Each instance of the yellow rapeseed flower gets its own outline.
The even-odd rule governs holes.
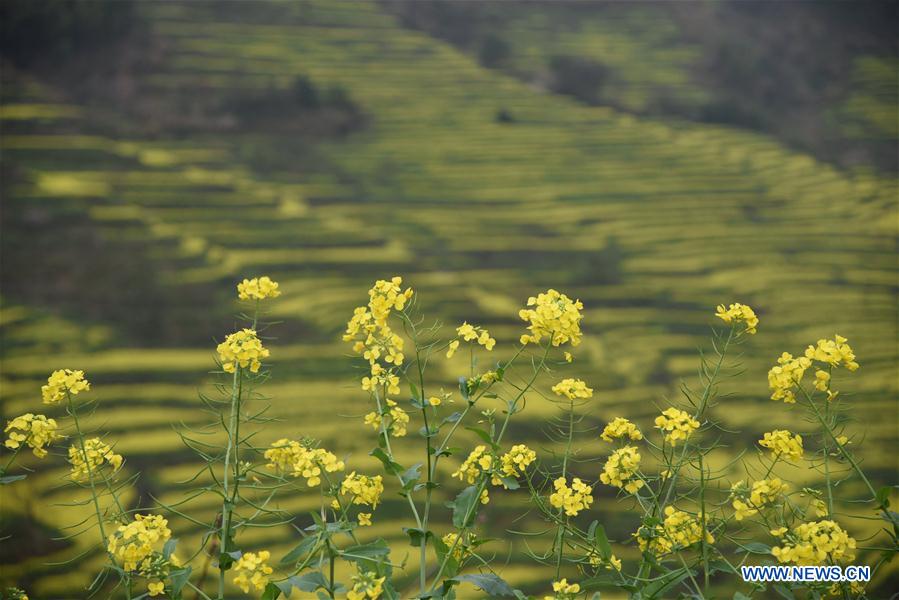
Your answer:
[[[256,278],[250,279],[245,279],[237,285],[239,299],[244,300],[263,300],[267,298],[275,298],[281,295],[278,283],[265,276]]]
[[[273,570],[267,563],[270,558],[270,551],[263,550],[257,553],[249,552],[243,554],[234,565],[235,572],[237,575],[233,580],[234,584],[241,588],[244,593],[249,593],[251,586],[258,592],[263,592],[268,583]]]
[[[583,399],[588,399],[592,397],[593,393],[593,389],[586,386],[584,381],[577,379],[568,378],[561,381],[552,387],[552,391],[557,395],[566,397],[570,400]]]
[[[812,364],[810,359],[804,356],[795,358],[789,353],[784,352],[778,360],[778,364],[769,370],[768,375],[769,387],[772,391],[771,400],[781,400],[786,403],[795,403],[795,396],[794,389],[800,382],[805,372]]]
[[[468,342],[476,341],[479,345],[483,346],[486,350],[491,351],[495,345],[496,340],[490,336],[488,330],[482,327],[476,326],[463,322],[463,324],[456,329],[457,335],[460,339],[457,339],[450,342],[446,355],[447,359],[452,357],[460,345],[460,340]]]
[[[771,553],[780,563],[792,563],[796,565],[819,565],[831,562],[844,562],[853,560],[855,556],[853,551],[856,547],[856,541],[834,521],[830,520],[820,520],[822,521],[802,523],[792,529],[785,535],[782,546],[772,548]]]
[[[383,592],[383,584],[387,576],[377,577],[377,573],[371,572],[366,572],[352,576],[353,588],[347,591],[347,600],[375,600],[379,598]]]
[[[759,440],[759,445],[766,448],[770,449],[772,454],[776,458],[782,456],[792,461],[797,461],[801,459],[803,455],[803,442],[802,437],[798,434],[793,435],[787,430],[775,430],[770,432],[765,433],[763,439]]]
[[[522,335],[519,341],[523,344],[539,344],[544,337],[548,337],[552,346],[559,346],[566,343],[576,346],[580,344],[582,336],[580,328],[580,322],[583,317],[580,311],[584,305],[578,300],[573,301],[567,296],[553,289],[534,297],[530,297],[527,302],[527,307],[534,307],[520,310],[519,315],[522,320],[529,323],[528,329],[531,333]]]
[[[623,417],[616,417],[606,425],[600,436],[601,439],[608,442],[612,442],[613,440],[626,438],[635,441],[643,440],[643,436],[635,424]]]
[[[162,554],[165,543],[172,537],[167,520],[160,515],[149,514],[145,515],[136,514],[130,523],[119,526],[113,533],[108,536],[107,550],[126,572],[139,572],[145,576],[149,574],[155,563],[162,560]]]
[[[592,492],[592,487],[583,482],[580,478],[575,477],[570,487],[564,477],[559,477],[553,482],[555,492],[550,495],[550,504],[554,507],[563,510],[566,515],[571,516],[575,516],[580,512],[590,507],[593,501]]]
[[[151,598],[163,594],[165,586],[163,582],[159,581],[157,582],[151,581],[147,583],[148,594]]]
[[[726,323],[731,324],[743,323],[745,326],[745,332],[749,334],[756,334],[759,321],[753,309],[746,305],[738,303],[732,303],[727,309],[723,304],[717,306],[717,311],[715,316],[721,319]]]
[[[380,497],[384,490],[382,475],[371,477],[364,475],[358,474],[354,471],[345,477],[341,485],[340,494],[350,496],[350,503],[357,505],[368,505],[374,510],[380,501]]]
[[[843,366],[850,371],[854,371],[858,369],[860,365],[855,361],[856,357],[852,349],[849,345],[847,339],[837,334],[832,340],[826,339],[819,339],[816,345],[809,345],[805,352],[805,356],[810,359],[830,365],[834,367]]]
[[[525,444],[514,445],[514,446],[500,458],[502,476],[515,478],[520,476],[532,462],[536,460],[536,453]]]
[[[552,596],[544,596],[544,600],[575,600],[581,591],[580,585],[576,583],[568,583],[567,578],[564,578],[558,581],[552,583],[553,592],[554,592]]]
[[[63,369],[54,371],[49,377],[46,385],[41,387],[43,404],[56,404],[66,399],[67,394],[74,396],[81,392],[90,390],[90,383],[84,378],[84,371],[80,370]]]
[[[486,445],[478,445],[469,455],[459,468],[452,474],[452,477],[474,484],[482,473],[491,473],[493,466],[493,457],[488,453]]]
[[[226,337],[225,341],[218,345],[217,350],[222,367],[225,372],[234,373],[238,367],[243,368],[249,367],[251,372],[257,373],[261,366],[261,360],[270,356],[269,350],[264,347],[255,330],[245,328]]]
[[[641,526],[635,534],[640,549],[644,552],[649,551],[659,556],[665,555],[677,550],[684,549],[704,539],[706,543],[713,544],[715,540],[711,533],[703,530],[701,517],[691,515],[682,511],[677,510],[671,506],[667,506],[664,512],[665,518],[662,524],[651,527]]]
[[[91,438],[84,441],[84,451],[78,442],[70,447],[68,452],[71,465],[71,477],[76,480],[88,478],[105,464],[109,464],[114,470],[118,470],[123,462],[123,457],[113,452],[110,446],[97,438]]]
[[[666,442],[672,445],[676,445],[679,440],[687,440],[700,425],[698,421],[684,411],[672,407],[663,411],[662,415],[655,419],[655,427],[661,430],[664,434],[664,438]]]
[[[8,438],[4,444],[7,448],[16,449],[23,445],[30,447],[34,455],[40,459],[47,455],[47,446],[63,437],[57,433],[58,427],[56,420],[39,414],[26,413],[7,422],[4,432],[8,434]]]
[[[606,462],[600,475],[600,482],[623,489],[629,493],[634,494],[644,485],[644,481],[637,476],[641,460],[641,456],[637,448],[633,446],[626,446],[615,451]]]
[[[778,478],[756,480],[748,490],[742,481],[731,487],[732,505],[735,511],[735,520],[740,521],[747,517],[754,515],[774,503],[788,490],[788,486]]]
[[[321,482],[321,475],[323,470],[330,473],[344,470],[345,466],[343,461],[338,460],[334,454],[321,448],[309,448],[296,441],[287,439],[280,439],[272,444],[269,449],[265,451],[264,456],[269,462],[266,466],[277,471],[297,477],[303,477],[309,487],[318,486]]]

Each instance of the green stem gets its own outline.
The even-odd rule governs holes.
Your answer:
[[[381,405],[379,394],[375,390],[374,395],[379,415],[382,415],[379,435],[381,436],[384,441],[388,456],[392,462],[395,459],[391,447],[390,440]],[[419,515],[418,511],[411,494],[407,493],[405,496],[409,505],[418,528],[421,529],[422,525],[422,521]],[[394,474],[402,485],[403,483],[399,473]]]
[[[700,451],[699,458],[700,480],[700,495],[701,537],[700,541],[704,576],[704,593],[707,595],[710,581],[708,551],[708,547],[706,541],[707,524],[706,523],[705,496],[705,487],[706,483],[705,478],[704,457]]]
[[[567,464],[570,457],[573,437],[574,417],[574,404],[572,400],[569,405],[568,416],[569,416],[566,449],[563,457],[562,474],[561,476],[567,480]],[[567,518],[563,520],[560,517],[560,524],[557,535],[557,549],[556,568],[555,575],[557,580],[559,579],[564,550],[565,538],[568,520]],[[561,517],[565,508],[559,508],[559,516]]]
[[[82,455],[83,460],[88,472],[88,479],[89,483],[96,516],[101,536],[101,545],[106,548],[107,538],[95,485],[93,475],[93,469],[86,451],[83,432],[80,426],[80,422],[70,393],[66,390],[68,412],[73,417],[73,421],[76,427],[77,439]]]
[[[730,344],[734,337],[735,326],[731,326],[728,336],[718,354],[718,359],[713,372],[709,378],[702,395],[699,406],[694,416],[695,420],[700,420],[706,408],[716,381],[726,356]],[[676,486],[679,471],[685,457],[688,445],[686,440],[678,461],[669,468],[670,472],[669,484],[662,503],[657,503],[652,516],[661,515],[667,505]],[[647,576],[651,567],[645,555],[641,561],[637,577],[642,580]],[[661,497],[661,486],[659,495]]]
[[[899,522],[880,502],[877,497],[877,494],[869,480],[851,454],[847,452],[839,442],[818,408],[815,405],[811,397],[803,387],[797,383],[797,387],[801,390],[814,414],[830,438],[834,443],[836,448],[844,459],[850,464],[855,472],[863,482],[874,500],[887,520],[895,526],[899,526]]]
[[[512,415],[515,411],[518,402],[532,386],[543,369],[551,346],[551,342],[548,342],[540,362],[535,369],[532,377],[508,405],[507,413],[500,431],[493,442],[499,444],[506,431]],[[428,591],[434,591],[446,567],[448,560],[469,527],[466,526],[460,529],[460,533],[442,561],[431,585]],[[479,504],[476,500],[466,513],[462,523],[467,523],[471,517],[472,513]],[[478,498],[486,485],[488,477],[482,476],[476,492]],[[516,353],[515,358],[521,353],[523,347]]]
[[[27,438],[20,446],[15,449],[10,459],[3,468],[0,472],[0,476],[5,475],[9,470],[15,459],[23,448],[25,443],[27,442]]]
[[[229,550],[228,541],[230,537],[233,503],[237,493],[239,483],[238,472],[238,433],[241,393],[241,367],[236,364],[232,380],[232,385],[228,434],[228,442],[224,463],[222,521],[220,533],[220,556],[226,554]],[[224,599],[226,569],[220,566],[218,596],[219,600]],[[234,454],[234,462],[235,476],[232,490],[229,482],[232,454]]]

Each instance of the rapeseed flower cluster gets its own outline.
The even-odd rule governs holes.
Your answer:
[[[580,512],[590,507],[593,501],[592,492],[592,487],[583,482],[580,478],[575,477],[572,481],[571,486],[569,486],[565,477],[559,477],[553,483],[555,492],[550,495],[549,499],[552,506],[556,508],[561,509],[569,516],[575,516]]]
[[[466,391],[469,397],[473,396],[477,391],[483,387],[486,388],[498,381],[502,380],[501,374],[496,371],[487,371],[485,372],[466,379]]]
[[[783,400],[786,403],[795,403],[794,389],[799,385],[806,370],[812,366],[814,361],[827,365],[828,370],[816,369],[814,387],[820,391],[826,391],[829,401],[839,394],[830,389],[831,377],[829,369],[842,366],[851,371],[857,370],[859,366],[855,355],[846,338],[836,334],[833,340],[819,339],[815,345],[809,345],[801,357],[794,358],[790,353],[784,352],[778,360],[778,364],[771,368],[768,373],[769,387],[772,391],[771,400]]]
[[[730,324],[745,323],[745,333],[753,335],[757,332],[757,328],[759,321],[753,309],[746,305],[738,303],[732,303],[726,310],[723,304],[717,306],[717,311],[715,316],[721,319],[726,323]]]
[[[551,388],[556,395],[565,397],[573,401],[577,399],[590,399],[593,395],[593,389],[586,386],[584,381],[577,379],[568,378],[562,380]]]
[[[249,368],[252,373],[257,373],[261,366],[261,360],[266,358],[270,355],[270,351],[264,347],[255,330],[246,328],[226,336],[226,340],[218,345],[217,350],[222,367],[225,372],[234,373],[238,367],[243,368]]]
[[[266,466],[284,473],[288,473],[295,477],[304,477],[309,488],[321,484],[322,470],[330,473],[344,470],[345,464],[329,451],[319,448],[309,448],[299,442],[285,438],[274,442],[269,449],[264,452],[264,458],[270,462]]]
[[[379,598],[383,592],[383,584],[386,579],[385,575],[379,578],[375,572],[366,572],[352,576],[353,588],[347,591],[347,600],[375,600]]]
[[[600,475],[600,482],[623,489],[629,493],[634,494],[644,485],[644,481],[636,476],[641,462],[641,456],[637,448],[633,446],[626,446],[613,452],[606,462]]]
[[[506,453],[500,458],[502,475],[506,477],[519,477],[533,461],[536,460],[536,453],[527,446],[522,444],[512,446],[509,452]]]
[[[599,436],[603,441],[611,442],[616,439],[622,439],[627,438],[633,441],[638,441],[643,439],[643,435],[639,430],[634,423],[623,417],[617,417],[610,421]]]
[[[488,453],[486,445],[478,445],[471,451],[469,455],[456,471],[452,473],[452,478],[457,478],[470,484],[474,484],[482,473],[490,473],[493,467],[493,456]]]
[[[34,455],[40,459],[47,455],[47,446],[63,437],[57,433],[58,429],[57,421],[40,414],[26,413],[8,422],[4,432],[9,435],[4,445],[11,449],[17,449],[23,445],[30,447]]]
[[[451,551],[452,558],[460,563],[471,551],[472,544],[476,540],[474,533],[468,531],[461,536],[455,532],[445,534],[441,539],[446,548]]]
[[[407,433],[407,427],[410,421],[409,414],[393,400],[387,398],[385,404],[385,416],[390,416],[389,430],[394,437],[404,437]],[[383,419],[381,414],[373,411],[365,415],[364,419],[364,423],[371,426],[374,430],[380,430],[382,425]]]
[[[795,396],[794,389],[801,380],[805,372],[812,364],[810,359],[804,356],[795,358],[790,353],[784,352],[778,360],[778,364],[770,369],[768,373],[769,388],[773,390],[771,400],[781,400],[785,403],[795,403]]]
[[[580,322],[583,316],[580,312],[584,305],[578,300],[573,301],[567,296],[553,289],[534,297],[530,297],[527,302],[527,307],[534,307],[520,310],[519,315],[522,320],[529,323],[528,329],[531,333],[521,335],[520,344],[526,344],[530,343],[539,344],[544,337],[549,337],[552,345],[557,347],[566,343],[576,346],[580,344],[582,335],[580,328]]]
[[[659,556],[665,555],[674,551],[686,548],[705,539],[706,543],[712,544],[715,540],[709,531],[703,531],[701,519],[669,506],[664,510],[665,518],[662,524],[653,527],[641,526],[634,535],[642,552],[650,551]]]
[[[66,399],[67,394],[74,396],[81,392],[90,390],[90,382],[85,379],[83,370],[60,369],[55,371],[49,376],[47,384],[41,387],[43,404],[56,404]]]
[[[136,514],[133,520],[128,524],[119,526],[116,531],[108,536],[107,549],[110,554],[115,557],[125,571],[132,572],[136,571],[145,576],[154,575],[153,569],[154,563],[162,559],[163,546],[171,537],[171,532],[168,526],[168,521],[160,515],[150,514],[146,515]]]
[[[382,476],[378,475],[373,477],[359,474],[354,471],[345,477],[341,485],[341,495],[350,496],[350,500],[352,504],[361,505],[367,505],[374,509],[376,508],[384,489]]]
[[[389,327],[388,318],[393,310],[402,311],[406,303],[413,296],[413,289],[401,289],[402,277],[394,277],[389,281],[379,279],[369,291],[369,303],[365,306],[357,307],[347,326],[342,340],[349,342],[353,340],[353,350],[368,361],[371,369],[370,377],[362,378],[362,388],[367,391],[374,391],[380,386],[386,386],[388,394],[399,394],[398,378],[392,369],[401,365],[404,359],[402,338]],[[389,367],[384,367],[380,362],[385,363]]]
[[[263,300],[269,298],[275,298],[281,295],[278,283],[265,276],[256,278],[250,279],[245,279],[237,285],[239,299],[244,300]]]
[[[466,321],[456,329],[458,337],[463,341],[470,342],[476,340],[479,345],[483,346],[487,350],[491,352],[497,340],[491,337],[487,329],[469,324]],[[450,342],[446,355],[447,358],[451,358],[460,346],[460,340],[457,339]]]
[[[853,551],[856,547],[856,540],[848,535],[835,521],[829,520],[802,523],[782,535],[783,541],[782,546],[772,547],[771,554],[781,563],[791,563],[802,566],[823,564],[830,561],[840,562],[853,560],[855,555]]]
[[[665,441],[673,446],[677,444],[679,440],[687,440],[698,427],[699,429],[700,423],[686,412],[672,407],[665,410],[660,416],[655,419],[655,427],[661,430],[664,434]]]
[[[620,572],[622,568],[622,561],[613,554],[607,559],[605,559],[596,552],[591,550],[588,555],[590,565],[595,567],[604,566],[609,570],[614,570]]]
[[[559,581],[553,582],[552,586],[554,592],[552,596],[545,596],[543,600],[575,600],[581,591],[580,585],[576,583],[568,583],[566,578],[564,578]]]
[[[6,600],[29,600],[29,598],[25,592],[22,589],[14,587],[8,587],[3,590],[3,594],[0,596]]]
[[[70,446],[68,453],[71,466],[71,479],[79,480],[85,478],[89,478],[105,464],[110,465],[114,470],[118,470],[123,462],[123,457],[113,452],[110,446],[97,437],[84,440],[84,449],[77,443]]]
[[[759,440],[759,445],[770,450],[773,456],[777,458],[782,456],[791,461],[799,461],[803,456],[803,441],[801,435],[797,434],[793,435],[789,430],[775,430],[770,432],[765,433],[763,439]]]
[[[847,342],[847,339],[837,334],[832,340],[826,339],[819,339],[816,345],[809,345],[804,353],[806,357],[816,361],[825,363],[834,367],[844,366],[848,371],[856,371],[859,367],[854,352]]]
[[[264,591],[269,581],[269,577],[273,572],[273,568],[266,563],[270,558],[270,551],[263,550],[257,553],[249,552],[243,554],[234,565],[236,576],[233,580],[233,583],[242,589],[244,593],[249,593],[251,586],[258,592]]]
[[[753,482],[751,489],[747,489],[746,485],[742,480],[731,487],[732,499],[732,505],[735,511],[735,520],[740,521],[757,513],[776,501],[788,490],[788,486],[778,478],[771,478]]]

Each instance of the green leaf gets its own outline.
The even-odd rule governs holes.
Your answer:
[[[475,508],[479,500],[479,495],[477,487],[473,485],[466,488],[461,492],[457,496],[452,502],[447,503],[447,506],[453,510],[452,522],[455,527],[460,529],[468,526],[473,523],[476,512]]]
[[[591,523],[591,528],[593,535],[594,544],[601,556],[605,560],[609,560],[612,555],[612,549],[603,526],[594,520],[595,527]]]
[[[460,377],[458,378],[460,392],[463,398],[468,401],[470,398],[469,390],[467,380],[465,377]]]
[[[20,474],[21,475],[4,476],[0,478],[0,485],[6,485],[26,478],[28,475]]]
[[[373,542],[358,545],[347,548],[339,553],[341,556],[350,561],[361,560],[375,560],[383,558],[389,555],[390,550],[385,541],[380,539]]]
[[[163,559],[168,560],[174,552],[177,546],[178,541],[177,537],[166,541],[163,548]]]
[[[376,448],[370,452],[370,455],[381,461],[385,469],[389,475],[398,475],[404,471],[404,468],[399,464],[392,460],[382,448]]]
[[[782,597],[788,600],[795,600],[795,596],[790,588],[780,584],[775,584],[772,586],[774,590]]]
[[[491,596],[504,596],[515,597],[515,592],[509,584],[495,574],[470,574],[453,577],[452,581],[470,583],[485,592]]]
[[[518,481],[514,478],[510,477],[501,477],[500,479],[505,488],[509,490],[516,490],[520,488]]]
[[[473,432],[492,448],[496,449],[497,446],[488,432],[482,429],[475,427],[466,427],[466,429]]]
[[[877,491],[876,498],[880,506],[887,509],[890,505],[889,497],[891,489],[889,486],[884,486]]]
[[[690,576],[691,572],[686,569],[682,569],[672,572],[673,577],[664,577],[646,586],[642,591],[643,595],[647,598],[653,598],[657,597],[664,598],[663,592],[679,584]]]
[[[321,588],[328,589],[328,583],[323,574],[318,571],[313,571],[305,574],[301,576],[297,576],[289,578],[292,586],[304,592],[313,592]]]
[[[420,547],[425,539],[433,537],[433,533],[429,531],[425,532],[423,530],[416,528],[408,528],[404,527],[403,530],[409,537],[411,546],[416,547]]]
[[[722,560],[714,560],[709,562],[709,571],[711,575],[717,572],[723,572],[732,574],[736,575],[739,574],[731,564],[726,561]]]
[[[457,411],[446,417],[442,420],[441,424],[454,423],[458,422],[462,418],[462,413]]]
[[[757,542],[752,542],[745,544],[741,545],[741,549],[749,553],[765,555],[771,555],[771,547],[763,543]]]
[[[261,597],[261,600],[276,600],[281,594],[281,589],[273,583],[269,582],[266,586]]]
[[[286,598],[290,597],[294,586],[291,580],[295,578],[291,577],[286,580],[282,581],[273,582],[274,585],[277,586],[280,591]]]
[[[301,541],[298,545],[281,559],[281,564],[295,563],[302,557],[309,553],[315,546],[318,540],[317,536],[308,536]]]
[[[172,591],[172,595],[177,597],[189,580],[192,570],[190,566],[184,568],[170,571],[169,575]]]
[[[444,571],[447,576],[450,577],[454,576],[459,570],[459,564],[449,553],[449,547],[443,542],[442,538],[438,536],[432,537],[432,542],[439,561],[441,562],[445,562],[446,566]],[[443,581],[444,595],[448,585],[451,589],[452,582]]]
[[[439,433],[439,427],[433,426],[429,428],[421,427],[418,431],[419,435],[424,438],[431,438],[436,437]]]
[[[418,389],[414,383],[411,379],[406,379],[410,389],[413,401],[419,401],[419,408],[421,405],[421,401],[422,399]]]

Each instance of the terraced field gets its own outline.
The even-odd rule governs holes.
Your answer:
[[[691,381],[716,303],[738,301],[757,307],[763,325],[744,350],[744,373],[715,415],[752,437],[774,424],[806,427],[796,414],[767,400],[766,370],[777,356],[837,332],[849,338],[863,367],[841,386],[859,409],[852,412],[867,468],[883,483],[896,482],[897,420],[897,181],[864,172],[845,173],[759,135],[728,128],[648,120],[541,92],[483,67],[447,44],[402,28],[375,3],[306,2],[280,5],[241,24],[223,19],[211,4],[145,3],[140,8],[165,46],[165,59],[135,82],[149,94],[172,97],[201,89],[206,94],[289,85],[300,75],[346,88],[369,118],[365,129],[306,148],[316,160],[295,160],[282,153],[290,133],[247,131],[223,134],[133,136],[113,134],[116,112],[58,102],[59,92],[22,77],[2,105],[4,171],[21,175],[3,202],[15,210],[86,222],[101,238],[141,250],[116,262],[123,271],[140,268],[170,297],[187,288],[209,290],[209,298],[179,308],[219,316],[236,308],[231,301],[234,280],[264,273],[281,282],[283,293],[269,316],[284,323],[272,331],[272,381],[265,388],[282,423],[276,437],[315,436],[361,465],[375,437],[359,423],[367,402],[339,332],[373,280],[398,274],[417,290],[423,313],[450,325],[478,319],[497,339],[498,357],[509,355],[522,329],[516,312],[530,294],[555,286],[586,305],[586,340],[565,375],[584,377],[598,392],[588,416],[593,424],[622,413],[644,424],[683,379]],[[42,381],[52,368],[84,368],[102,405],[90,424],[109,432],[130,469],[142,471],[139,502],[175,501],[184,493],[178,482],[195,469],[170,423],[198,424],[209,417],[200,411],[196,392],[210,387],[213,345],[233,324],[219,318],[222,329],[192,333],[209,344],[126,344],[123,324],[71,310],[58,313],[6,298],[0,316],[3,413],[7,416],[35,409]],[[26,582],[45,598],[77,598],[100,554],[91,552],[72,565],[51,565],[87,549],[87,536],[2,569],[4,578]],[[71,511],[51,507],[72,497],[60,484],[67,465],[57,456],[21,485],[3,487],[3,509],[29,513],[53,529],[79,521]],[[526,508],[523,497],[498,494],[487,513],[485,531],[499,537]],[[535,397],[515,438],[546,449],[539,424],[555,407]],[[520,544],[501,572],[521,586],[541,586],[546,575],[525,565]],[[287,527],[261,530],[242,541],[279,551],[292,545]],[[463,365],[462,359],[435,364],[435,383],[451,388]],[[402,541],[385,516],[403,510],[393,499],[369,534]],[[628,512],[609,489],[599,489],[598,515]],[[174,516],[171,526],[186,546],[198,542],[195,526]],[[634,525],[624,517],[609,528],[612,537],[624,542]],[[284,507],[315,508],[316,497],[284,497]],[[195,514],[212,521],[216,507],[197,504]],[[584,457],[601,451],[591,438],[582,444]],[[516,115],[511,124],[494,118],[502,108]],[[277,156],[270,166],[260,169],[258,156]],[[419,451],[410,438],[401,455]]]

